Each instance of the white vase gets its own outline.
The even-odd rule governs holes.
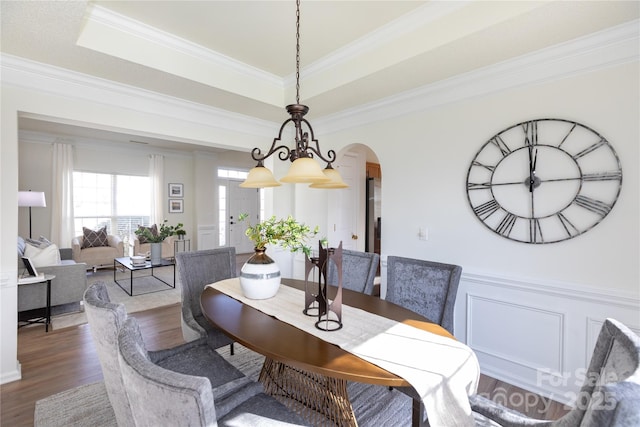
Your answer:
[[[280,271],[278,265],[269,257],[265,254],[265,250],[260,250],[256,249],[254,255],[242,266],[240,277],[240,282],[243,293],[248,299],[267,299],[276,295],[280,285]]]
[[[162,243],[150,243],[150,259],[151,265],[160,265],[162,262]]]

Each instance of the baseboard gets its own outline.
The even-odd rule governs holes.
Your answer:
[[[20,380],[22,379],[21,374],[21,366],[20,362],[16,361],[16,369],[12,371],[2,373],[2,375],[0,375],[0,385],[15,381]]]

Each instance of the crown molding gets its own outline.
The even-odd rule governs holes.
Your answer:
[[[450,2],[429,2],[409,13],[402,16],[350,43],[322,58],[302,68],[301,72],[304,76],[303,80],[311,78],[315,75],[323,73],[351,60],[365,52],[374,50],[400,37],[439,19],[445,16],[463,8],[469,4],[470,0]],[[285,87],[292,87],[295,83],[295,72],[285,77]]]
[[[212,127],[229,131],[263,137],[271,135],[275,126],[272,122],[251,117],[165,95],[139,88],[84,74],[6,54],[0,54],[0,71],[2,78],[2,85],[9,85],[61,97],[105,105],[147,114],[152,110],[154,115],[194,123],[200,126]]]
[[[640,20],[634,20],[627,23],[507,61],[486,67],[354,108],[314,119],[314,124],[318,134],[325,134],[426,110],[448,104],[500,92],[515,87],[531,86],[624,64],[639,61]],[[68,98],[133,110],[146,114],[152,110],[156,115],[235,132],[263,137],[273,135],[274,123],[126,85],[5,54],[0,54],[2,84],[15,86]],[[134,110],[138,105],[145,105],[144,109]]]
[[[214,51],[192,42],[125,16],[103,7],[91,4],[88,13],[88,19],[108,26],[114,29],[151,42],[186,55],[197,57],[216,66],[275,86],[283,90],[283,79],[273,74]]]
[[[540,84],[633,62],[638,62],[640,58],[640,20],[634,20],[627,23],[509,60],[463,74],[380,100],[313,120],[318,134],[326,134],[385,120],[449,104],[500,92],[515,87],[523,87]]]

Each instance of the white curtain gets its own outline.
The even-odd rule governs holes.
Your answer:
[[[149,155],[149,173],[151,189],[151,207],[150,224],[161,224],[164,220],[164,208],[163,197],[165,189],[164,186],[164,173],[163,169],[164,165],[164,157],[161,155]]]
[[[51,218],[51,241],[55,243],[60,247],[65,248],[71,247],[71,242],[75,234],[74,229],[73,184],[73,146],[65,143],[54,143],[52,157],[52,186],[51,209],[52,213]]]

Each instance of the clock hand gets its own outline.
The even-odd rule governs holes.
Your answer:
[[[528,149],[529,169],[529,191],[532,192],[533,190],[533,173],[534,169],[533,160],[533,149],[529,142],[530,141],[527,141],[528,145]]]
[[[529,179],[529,191],[532,193],[535,188],[540,185],[540,181],[535,174],[537,162],[537,157],[538,151],[536,148],[534,152],[533,146],[529,146],[529,172],[530,170]]]

